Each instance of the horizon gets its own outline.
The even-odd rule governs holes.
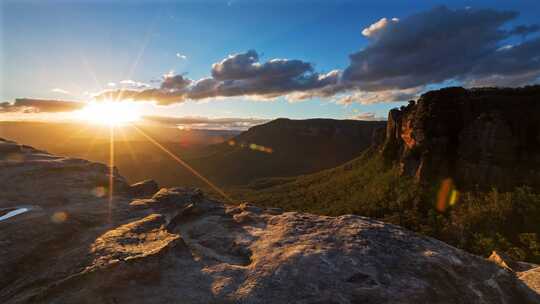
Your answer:
[[[386,120],[388,110],[404,105],[426,91],[449,86],[521,86],[540,83],[540,42],[538,20],[539,3],[525,0],[509,3],[502,1],[444,1],[428,4],[418,0],[406,5],[397,1],[380,1],[376,3],[283,1],[272,2],[222,1],[123,1],[3,1],[0,6],[2,47],[0,53],[0,120],[83,121],[122,124],[150,115],[182,119],[195,117],[210,120],[232,118],[244,124],[244,128],[281,117],[296,119],[321,118],[371,120]],[[279,25],[274,21],[276,13],[280,14]]]

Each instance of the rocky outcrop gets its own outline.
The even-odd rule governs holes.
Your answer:
[[[451,177],[461,187],[470,188],[478,186],[483,188],[496,187],[506,189],[519,185],[540,186],[540,117],[540,85],[513,89],[502,89],[490,88],[478,89],[448,88],[429,92],[421,96],[417,102],[411,101],[408,106],[389,111],[385,143],[382,148],[383,153],[388,160],[398,164],[402,173],[416,178],[421,181],[432,181]]]
[[[129,194],[135,197],[138,197],[151,196],[159,190],[159,187],[156,181],[149,179],[150,180],[146,180],[130,185],[129,190]]]
[[[540,265],[518,261],[514,261],[508,256],[504,254],[499,252],[493,251],[488,260],[489,260],[506,269],[512,272],[522,281],[530,288],[540,294]]]
[[[189,188],[164,188],[150,197],[131,198],[128,186],[120,176],[114,174],[115,192],[112,196],[102,190],[102,181],[109,179],[107,166],[85,161],[58,157],[11,143],[0,142],[21,155],[0,161],[0,207],[11,210],[26,206],[28,210],[0,222],[0,302],[5,303],[539,303],[539,296],[511,271],[480,257],[469,254],[434,239],[420,236],[397,226],[358,216],[331,217],[261,208],[249,204],[227,205],[206,197],[201,191]]]

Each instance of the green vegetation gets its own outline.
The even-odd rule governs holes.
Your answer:
[[[245,189],[236,189],[234,193],[235,198],[250,201],[259,205],[278,207],[288,210],[301,211],[329,215],[354,214],[372,217],[403,226],[414,231],[431,236],[473,253],[485,256],[490,254],[492,250],[502,251],[519,260],[540,263],[540,195],[525,187],[517,188],[511,192],[502,193],[494,189],[488,192],[476,191],[461,193],[458,202],[443,212],[437,211],[435,204],[439,185],[419,186],[410,178],[399,176],[398,171],[395,167],[386,164],[378,153],[367,151],[360,157],[342,166],[317,173],[293,178],[279,178],[259,180],[252,183]]]

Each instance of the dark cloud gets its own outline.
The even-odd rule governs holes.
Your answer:
[[[256,125],[262,124],[268,122],[268,119],[248,118],[218,118],[196,117],[181,117],[159,116],[146,116],[142,118],[147,122],[151,122],[178,127],[197,129],[233,130],[244,130]]]
[[[13,103],[6,102],[0,103],[0,112],[40,113],[64,112],[68,112],[77,110],[81,109],[86,106],[86,103],[80,102],[71,101],[55,100],[31,99],[25,98],[19,98]]]
[[[170,90],[181,90],[186,88],[191,82],[192,81],[186,78],[182,75],[176,75],[174,76],[166,76],[161,84],[161,89]]]
[[[259,57],[257,51],[251,50],[245,53],[231,55],[219,62],[212,65],[212,77],[217,80],[227,81],[255,79],[265,80],[270,82],[276,80],[290,80],[308,73],[313,73],[313,68],[311,64],[300,60],[277,59],[273,59],[263,64],[259,63]]]
[[[254,96],[264,98],[271,98],[298,92],[304,92],[321,89],[327,86],[335,85],[339,78],[339,74],[336,70],[325,74],[315,73],[311,64],[300,60],[280,59],[273,59],[263,63],[259,62],[259,56],[256,51],[251,50],[245,53],[231,55],[219,62],[212,65],[211,77],[205,78],[195,81],[190,80],[181,75],[165,77],[159,89],[150,89],[141,91],[131,90],[118,90],[105,92],[99,95],[97,99],[110,98],[116,99],[121,98],[139,100],[153,100],[161,104],[168,104],[183,101],[187,99],[200,99],[216,97],[247,96]]]
[[[511,34],[515,35],[519,35],[524,36],[535,33],[540,31],[540,25],[536,24],[532,24],[534,25],[520,25],[514,28],[511,32]]]
[[[407,17],[401,20],[393,19],[391,23],[385,18],[364,30],[364,34],[370,41],[366,48],[350,56],[351,63],[343,72],[343,82],[354,83],[356,88],[366,91],[398,90],[438,83],[453,79],[468,82],[474,79],[487,78],[499,75],[499,84],[505,84],[504,78],[508,75],[508,83],[512,84],[517,77],[527,83],[537,78],[540,73],[538,57],[540,50],[537,41],[526,41],[506,51],[498,51],[502,43],[513,35],[522,35],[538,31],[537,26],[525,26],[517,27],[510,31],[505,31],[500,27],[519,16],[516,12],[485,9],[481,10],[464,9],[460,10],[451,10],[445,7],[438,7],[434,9]]]
[[[467,82],[475,84],[505,86],[517,86],[531,83],[540,77],[540,38],[529,40],[517,45],[509,45],[483,57],[473,66],[468,75],[463,77]]]

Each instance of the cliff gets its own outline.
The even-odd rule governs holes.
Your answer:
[[[527,274],[528,280],[522,280],[510,269],[457,249],[439,241],[410,232],[400,227],[363,217],[348,215],[332,217],[257,207],[249,204],[229,205],[210,199],[196,189],[180,188],[158,189],[152,181],[129,186],[117,172],[113,172],[114,195],[110,201],[108,192],[109,170],[105,165],[53,155],[8,141],[0,141],[0,303],[339,303],[538,303],[540,298],[533,290],[539,272],[532,268]]]
[[[420,181],[436,182],[446,178],[452,178],[459,187],[466,188],[474,187],[508,189],[518,185],[540,186],[540,85],[521,88],[509,89],[484,88],[467,90],[459,87],[449,88],[429,92],[421,96],[417,102],[411,101],[409,105],[389,112],[385,143],[382,148],[383,154],[388,161],[397,163],[402,174],[416,177]]]

